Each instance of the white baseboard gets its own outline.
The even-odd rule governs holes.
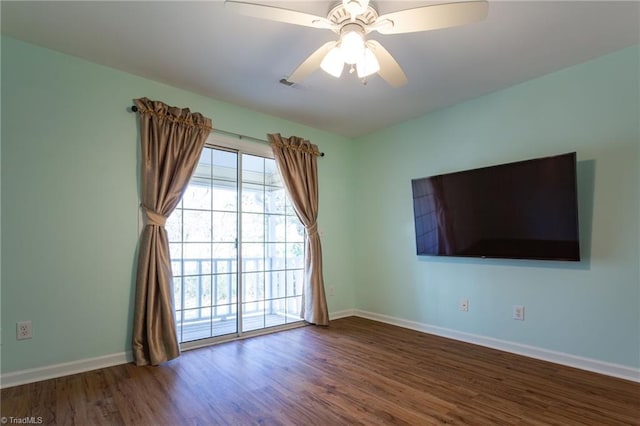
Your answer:
[[[350,310],[346,310],[334,312],[329,313],[330,320],[334,320],[351,316],[356,316],[357,314],[356,313],[357,311],[353,309],[348,309]]]
[[[570,354],[498,339],[459,331],[441,327],[360,310],[354,310],[354,315],[365,318],[401,327],[456,340],[474,344],[550,362],[636,382],[640,382],[640,370],[630,367],[578,356]]]
[[[29,383],[70,375],[132,362],[133,358],[131,352],[124,352],[122,353],[109,355],[86,359],[52,365],[8,373],[0,376],[0,388],[6,388]]]

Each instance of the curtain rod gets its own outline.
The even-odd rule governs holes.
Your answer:
[[[249,136],[236,133],[215,128],[213,128],[212,132],[232,136],[234,136],[242,140],[242,139],[246,140],[250,140],[261,143],[269,143],[268,141],[261,139]],[[138,111],[138,106],[134,105],[130,107],[130,111],[134,113]],[[320,156],[323,157],[325,156],[325,152],[320,152]]]

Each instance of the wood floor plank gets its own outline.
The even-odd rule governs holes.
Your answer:
[[[356,317],[334,320],[329,327],[305,327],[185,352],[177,359],[158,367],[138,367],[130,364],[4,389],[0,392],[2,416],[20,418],[31,416],[42,417],[42,424],[51,425],[330,425],[542,425],[640,425],[640,384],[422,333]]]

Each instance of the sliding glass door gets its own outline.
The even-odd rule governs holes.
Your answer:
[[[179,341],[184,342],[228,336],[301,321],[300,312],[304,251],[304,230],[289,204],[273,159],[248,153],[207,146],[203,152],[197,169],[178,207],[167,221],[166,229],[169,237],[174,278],[174,294]]]
[[[241,249],[242,281],[242,330],[247,331],[284,324],[293,321],[299,321],[304,260],[304,229],[292,209],[285,194],[274,160],[251,155],[242,154]]]

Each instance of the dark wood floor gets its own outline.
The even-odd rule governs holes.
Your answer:
[[[42,417],[43,425],[121,425],[212,425],[276,424],[295,425],[408,424],[413,425],[444,424],[494,425],[499,424],[537,425],[640,425],[640,384],[604,376],[433,336],[355,317],[334,320],[329,328],[305,327],[191,351],[160,367],[139,367],[124,365],[2,390],[2,416],[20,418],[27,416]]]

